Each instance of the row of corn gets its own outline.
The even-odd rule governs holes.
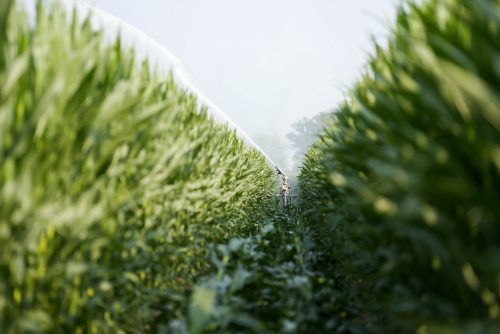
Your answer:
[[[348,99],[307,155],[300,179],[303,201],[309,208],[309,222],[334,236],[329,253],[345,283],[345,315],[354,323],[364,322],[364,332],[411,333],[496,333],[500,332],[500,2],[496,0],[429,0],[419,4],[408,1],[399,10],[396,23],[391,31],[387,47],[378,47],[362,77],[351,91]]]
[[[36,17],[30,17],[11,0],[0,1],[0,333],[42,332],[53,333],[84,333],[157,332],[184,316],[198,278],[213,270],[209,262],[209,244],[225,242],[232,237],[243,237],[252,233],[268,204],[265,194],[272,192],[274,175],[261,154],[245,145],[230,129],[213,121],[205,109],[199,110],[196,99],[177,87],[171,76],[163,77],[152,71],[147,61],[139,67],[133,51],[122,48],[119,37],[111,46],[104,43],[103,34],[92,29],[90,20],[68,15],[55,4],[48,7],[38,0]]]

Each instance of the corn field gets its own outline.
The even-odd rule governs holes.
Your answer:
[[[308,154],[300,177],[304,200],[312,211],[311,219],[334,236],[330,250],[338,271],[344,277],[349,301],[360,306],[347,315],[353,319],[365,318],[375,320],[364,331],[396,333],[498,333],[500,329],[500,235],[499,231],[500,139],[500,2],[485,0],[458,0],[442,1],[432,0],[420,5],[409,3],[406,10],[401,9],[386,49],[378,48],[364,75],[355,86],[341,110]]]
[[[150,65],[146,62],[138,67],[132,50],[123,50],[118,39],[114,45],[106,46],[101,33],[91,30],[90,22],[68,17],[55,5],[49,8],[38,3],[35,29],[31,27],[25,14],[17,11],[14,1],[2,1],[0,8],[0,129],[0,332],[16,333],[27,332],[68,333],[141,331],[160,323],[167,324],[183,311],[184,302],[198,277],[210,269],[208,245],[251,233],[269,202],[265,195],[274,190],[274,174],[261,154],[248,147],[229,129],[212,121],[203,108],[199,113],[196,99],[177,88],[172,78],[150,74]]]
[[[38,0],[35,19],[29,17],[14,0],[0,1],[0,333],[418,333],[500,333],[500,145],[500,2],[496,0],[426,0],[422,5],[409,1],[401,6],[386,48],[378,45],[362,76],[305,157],[299,180],[301,196],[298,204],[282,208],[276,198],[276,176],[262,153],[248,146],[226,125],[217,124],[195,97],[177,85],[172,75],[163,75],[146,60],[139,64],[133,50],[123,47],[119,37],[111,44],[91,26],[91,20],[62,10],[56,1],[50,5]]]

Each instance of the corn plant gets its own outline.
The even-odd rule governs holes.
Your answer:
[[[367,331],[379,332],[440,333],[497,333],[500,329],[500,237],[499,228],[500,206],[500,70],[500,2],[493,0],[431,0],[419,5],[409,1],[400,10],[386,49],[377,46],[377,52],[371,59],[365,74],[351,91],[350,98],[337,114],[337,119],[325,132],[307,155],[300,179],[303,198],[310,210],[310,217],[317,224],[330,224],[336,240],[333,244],[332,257],[350,288],[345,293],[357,301],[357,312],[347,313],[353,322],[363,319],[378,319]]]
[[[269,204],[266,194],[274,191],[274,175],[261,154],[246,145],[227,126],[216,124],[202,106],[201,111],[194,97],[176,86],[172,76],[163,77],[146,62],[139,66],[132,50],[122,48],[119,37],[113,45],[105,45],[102,32],[93,30],[89,18],[80,21],[76,12],[70,17],[55,4],[48,7],[38,0],[36,18],[33,24],[24,12],[18,10],[14,0],[0,2],[0,329],[6,333],[40,332],[61,333],[107,332],[112,333],[158,331],[186,314],[189,296],[199,278],[212,269],[208,259],[209,245],[252,234]]]

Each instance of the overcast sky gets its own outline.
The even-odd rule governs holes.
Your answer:
[[[77,0],[97,7],[138,28],[178,58],[182,64],[181,69],[192,83],[230,117],[237,124],[252,137],[259,133],[276,133],[283,136],[291,130],[291,124],[303,117],[310,117],[322,111],[334,109],[343,99],[344,91],[353,84],[360,75],[369,53],[373,51],[371,35],[383,44],[394,21],[399,0],[140,0]],[[150,48],[151,42],[137,48]],[[21,0],[33,4],[35,0]]]
[[[310,117],[321,111],[332,109],[343,99],[343,90],[353,84],[372,49],[370,36],[375,35],[381,42],[388,32],[387,23],[394,22],[397,0],[163,0],[84,0],[137,27],[165,47],[181,61],[191,81],[250,135],[261,132],[275,131],[283,135],[289,131],[291,123],[305,116]]]

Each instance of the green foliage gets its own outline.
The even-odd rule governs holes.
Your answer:
[[[323,111],[310,118],[305,117],[301,120],[297,121],[292,124],[292,131],[287,134],[286,137],[291,143],[295,151],[293,158],[293,168],[300,166],[305,154],[308,150],[310,145],[317,141],[318,137],[324,130],[328,124],[334,117],[334,112],[329,112]]]
[[[323,333],[341,329],[355,333],[358,326],[347,323],[345,310],[341,309],[337,299],[342,297],[342,282],[336,279],[332,266],[322,244],[325,238],[318,238],[323,231],[312,227],[304,221],[299,207],[289,207],[285,209],[276,208],[273,217],[259,224],[259,231],[248,238],[235,238],[226,244],[219,245],[212,250],[211,260],[217,271],[202,284],[204,295],[210,290],[216,298],[209,308],[212,315],[206,326],[207,332],[222,333]],[[180,325],[176,328],[178,333],[183,333],[182,329],[188,327]],[[202,306],[192,312],[198,313]]]
[[[366,329],[376,332],[459,333],[496,333],[500,331],[500,237],[498,220],[500,216],[500,78],[500,2],[492,0],[432,0],[420,5],[410,3],[401,9],[387,49],[377,48],[377,54],[370,60],[368,72],[352,91],[351,98],[337,115],[337,119],[309,152],[300,178],[303,201],[309,205],[311,218],[318,223],[329,224],[333,230],[332,256],[349,287],[345,298],[354,298],[358,309],[382,321],[380,326]],[[360,316],[353,316],[352,321],[360,321]]]
[[[256,230],[255,222],[262,220],[270,202],[264,195],[273,192],[275,176],[260,153],[246,146],[233,132],[209,118],[204,108],[199,113],[196,99],[177,87],[172,78],[152,75],[147,61],[140,69],[131,50],[123,50],[118,38],[113,46],[106,46],[101,33],[93,30],[88,19],[82,22],[75,15],[69,20],[56,4],[48,8],[38,1],[36,23],[31,26],[25,13],[17,11],[15,2],[7,0],[0,3],[0,328],[7,333],[38,332],[62,333],[162,331],[187,313],[188,297],[200,277],[210,271],[209,245],[248,235]],[[205,298],[203,290],[196,289],[193,299]]]

